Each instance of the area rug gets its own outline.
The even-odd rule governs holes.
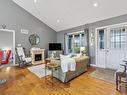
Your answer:
[[[115,83],[115,70],[107,69],[100,68],[96,68],[96,70],[89,75],[91,76],[98,79],[111,83]]]
[[[32,66],[27,68],[28,70],[37,76],[37,77],[42,78],[48,75],[51,75],[51,71],[46,69],[46,75],[45,72],[45,64],[41,64],[43,65]]]

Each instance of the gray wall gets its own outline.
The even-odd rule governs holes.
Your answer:
[[[29,35],[37,33],[40,37],[40,44],[38,45],[40,48],[44,48],[47,49],[48,47],[48,43],[51,42],[56,42],[56,31],[55,31],[42,22],[36,18],[20,7],[14,3],[13,4],[12,0],[0,0],[0,25],[5,24],[7,25],[7,29],[15,30],[16,32],[16,47],[18,43],[19,44],[23,44],[21,45],[26,48],[28,53],[28,51],[31,47],[31,46],[28,40],[29,36]],[[21,32],[21,29],[27,29],[29,30],[29,34],[27,35],[19,33]],[[1,25],[0,27],[1,29]]]
[[[116,17],[104,20],[92,23],[89,24],[89,34],[92,32],[96,33],[95,32],[95,28],[109,25],[120,23],[127,22],[127,14],[126,14],[124,15],[123,15]],[[57,42],[59,42],[63,43],[64,46],[64,34],[66,33],[75,32],[80,30],[84,30],[86,27],[86,25],[84,25],[70,29],[58,32],[57,35]],[[93,46],[90,46],[89,51],[91,59],[91,64],[95,64],[95,42]],[[89,36],[89,41],[90,39],[90,34]],[[90,45],[90,42],[89,43]]]
[[[6,32],[8,31],[4,32],[6,31],[0,31],[0,49],[13,49],[13,33],[11,32]]]

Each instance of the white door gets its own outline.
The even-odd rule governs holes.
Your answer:
[[[115,69],[117,69],[119,65],[119,64],[123,62],[123,60],[126,60],[127,58],[126,59],[127,55],[127,43],[126,45],[127,41],[127,27],[125,26],[121,27],[113,27],[112,29],[112,27],[108,29],[108,33],[107,31],[108,36],[107,39],[108,37],[107,42],[107,59],[106,68]]]
[[[107,33],[107,31],[104,27],[104,29],[101,29],[97,30],[97,65],[96,63],[97,67],[105,68],[106,62],[106,45],[107,35],[106,37]]]
[[[126,26],[122,26],[124,27],[109,27],[101,29],[98,29],[97,32],[97,52],[96,50],[97,54],[97,65],[96,63],[97,67],[105,68],[116,69],[117,69],[120,63],[122,63],[122,61],[127,59],[127,43],[126,45],[127,41],[127,30]]]

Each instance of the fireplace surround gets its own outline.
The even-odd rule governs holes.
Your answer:
[[[44,63],[44,51],[46,50],[42,49],[36,49],[31,51],[32,55],[32,64],[36,64],[34,65]]]

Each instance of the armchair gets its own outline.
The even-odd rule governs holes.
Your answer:
[[[7,50],[6,55],[6,59],[1,61],[1,64],[8,64],[11,53],[11,50]]]
[[[126,63],[124,64],[120,64],[120,66],[118,70],[116,72],[116,90],[119,90],[121,86],[121,83],[124,83],[127,87],[127,61],[122,61]],[[126,78],[125,79],[123,82],[122,78]]]
[[[1,65],[3,53],[3,51],[0,51],[0,65]],[[0,85],[4,84],[5,82],[6,84],[6,79],[0,79]]]
[[[32,63],[31,64],[32,60],[31,57],[26,57],[24,51],[23,47],[17,47],[16,50],[17,55],[19,62],[19,66],[21,67],[25,65],[31,65]]]
[[[2,62],[3,51],[0,51],[0,66]]]

